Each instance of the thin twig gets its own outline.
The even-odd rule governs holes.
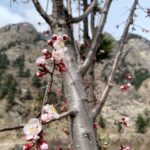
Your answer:
[[[32,0],[33,3],[35,7],[39,13],[45,20],[50,26],[52,23],[50,18],[51,17],[47,15],[47,14],[42,7],[38,0]]]
[[[59,118],[57,118],[53,119],[48,122],[44,123],[42,123],[43,125],[48,124],[55,121],[59,120],[68,116],[76,115],[77,111],[75,110],[70,110],[72,111],[65,112],[59,115]],[[19,125],[8,127],[0,127],[0,132],[9,131],[23,128],[24,126],[24,124],[20,125]]]
[[[46,14],[48,12],[49,0],[47,0],[46,9]]]
[[[147,14],[147,11],[138,3],[139,8],[142,10],[143,10],[143,12]]]
[[[121,39],[118,49],[116,56],[114,60],[114,61],[111,72],[109,76],[108,81],[105,88],[103,93],[102,94],[101,98],[99,99],[98,103],[92,111],[93,117],[94,121],[95,120],[98,114],[99,114],[103,107],[105,103],[110,91],[112,87],[112,84],[111,83],[113,79],[118,63],[120,57],[122,53],[126,39],[127,35],[128,35],[128,31],[131,24],[133,24],[133,19],[134,13],[136,9],[136,5],[138,4],[138,0],[134,0],[134,2],[131,9],[130,13],[127,20],[123,34],[121,38]]]
[[[44,96],[42,107],[46,104],[48,103],[48,94],[50,94],[52,90],[53,80],[54,82],[53,76],[54,78],[54,73],[56,66],[54,61],[53,66],[52,72],[49,73],[51,77],[50,80],[47,85]]]
[[[96,5],[97,4],[97,0],[93,0],[93,1],[89,7],[88,7],[84,13],[85,14],[80,15],[82,16],[77,17],[73,17],[70,21],[70,23],[77,23],[85,19],[93,9]]]

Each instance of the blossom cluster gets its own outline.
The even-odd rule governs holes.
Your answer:
[[[124,78],[125,82],[124,84],[120,85],[120,89],[123,91],[128,91],[131,86],[131,81],[133,78],[130,74],[126,74]]]
[[[43,49],[42,52],[43,55],[37,58],[36,60],[36,64],[39,68],[39,70],[36,75],[39,77],[43,77],[45,74],[50,73],[49,68],[49,66],[48,61],[51,60],[57,67],[60,73],[61,72],[62,72],[66,70],[69,65],[69,61],[70,62],[68,57],[66,56],[65,52],[67,49],[67,47],[65,45],[65,41],[68,40],[68,35],[64,34],[65,35],[59,36],[54,34],[50,40],[49,39],[47,43],[50,47],[51,45],[52,51],[50,51],[47,49]]]
[[[130,126],[129,125],[129,118],[127,117],[122,117],[120,121],[118,122],[121,124],[125,126],[126,127]]]
[[[127,90],[131,87],[131,83],[126,83],[122,85],[121,84],[120,89],[123,91],[129,91]]]
[[[27,143],[23,146],[23,150],[29,150],[33,147],[35,146],[38,147],[39,150],[48,150],[48,143],[44,140],[43,135],[43,129],[42,124],[45,123],[46,123],[52,120],[53,119],[58,119],[59,117],[59,115],[53,105],[45,104],[47,105],[43,106],[41,115],[39,119],[38,118],[34,118],[30,119],[28,123],[24,126],[23,130],[26,136],[26,139]]]
[[[125,146],[121,144],[119,150],[130,150],[130,147],[129,146]]]

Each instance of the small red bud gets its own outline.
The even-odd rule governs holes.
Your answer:
[[[67,34],[64,34],[63,36],[63,40],[68,40],[68,38],[69,38]]]
[[[57,35],[55,33],[52,37],[52,41],[56,41],[57,39]]]
[[[107,150],[107,144],[104,144],[103,148],[104,146],[104,150]]]
[[[57,150],[62,150],[61,145],[59,143]]]
[[[47,43],[49,45],[53,47],[53,41],[52,40],[48,40]]]
[[[38,71],[36,74],[37,77],[42,77],[47,73],[44,72]]]
[[[27,143],[25,145],[24,143],[23,150],[31,150],[29,149],[33,146],[31,144]]]
[[[59,72],[64,72],[65,71],[65,67],[64,66],[60,66],[59,68]]]
[[[93,122],[93,128],[96,129],[98,128],[98,125],[96,121],[94,124]]]
[[[45,59],[51,58],[51,51],[50,53],[47,49],[43,49],[42,51],[42,55],[43,54]]]

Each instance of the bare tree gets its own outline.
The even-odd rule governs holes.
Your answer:
[[[136,9],[136,5],[138,4],[138,0],[134,0],[129,16],[127,20],[123,34],[114,61],[111,72],[109,76],[108,81],[100,99],[98,101],[94,108],[90,112],[88,100],[83,83],[83,78],[95,60],[97,49],[97,45],[101,44],[100,40],[103,33],[103,31],[112,0],[105,0],[103,8],[98,8],[98,0],[91,0],[91,3],[89,5],[87,0],[83,0],[84,11],[82,15],[77,17],[73,17],[72,15],[71,0],[67,0],[67,9],[62,0],[52,0],[52,14],[48,15],[41,5],[38,0],[32,0],[35,7],[39,13],[45,20],[51,28],[53,34],[61,35],[68,34],[70,38],[70,40],[67,45],[68,49],[66,53],[69,57],[71,61],[71,64],[67,71],[63,73],[63,85],[68,106],[68,112],[61,115],[59,119],[64,117],[69,116],[70,126],[70,132],[72,144],[72,148],[75,150],[98,150],[97,146],[95,132],[93,128],[93,124],[96,119],[98,115],[101,111],[105,103],[112,86],[113,79],[115,71],[116,70],[118,61],[122,53],[125,42],[128,32],[130,26],[133,22],[134,13]],[[85,44],[88,41],[90,47],[85,59],[82,64],[77,60],[81,58],[81,56],[79,56],[78,47],[75,42],[73,30],[73,24],[76,23],[83,22],[84,26],[84,35],[83,35]],[[95,11],[97,12],[100,17],[99,24],[95,28],[95,15],[94,17]],[[9,128],[4,128],[0,129],[0,132],[8,130],[16,129],[24,127],[22,125]],[[91,22],[89,25],[88,21],[89,13],[91,18],[90,20]],[[90,29],[92,33],[92,38],[90,38],[89,33]]]

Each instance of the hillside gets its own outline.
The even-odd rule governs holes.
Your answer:
[[[22,124],[32,116],[36,116],[40,108],[39,106],[43,97],[43,88],[47,84],[43,81],[35,77],[36,72],[35,59],[41,55],[41,49],[48,47],[45,40],[49,36],[38,33],[32,25],[27,23],[22,23],[20,24],[15,24],[6,26],[0,29],[0,100],[0,126],[8,126],[18,124]],[[145,110],[148,112],[150,111],[150,99],[149,95],[150,87],[150,42],[144,38],[134,35],[129,38],[124,50],[121,63],[119,61],[119,67],[115,76],[115,83],[103,110],[102,115],[106,121],[106,128],[103,134],[112,138],[116,138],[116,127],[114,127],[114,122],[122,116],[126,116],[130,118],[130,127],[126,130],[122,140],[132,146],[132,150],[142,150],[149,150],[149,145],[148,138],[150,138],[150,129],[144,134],[140,134],[136,133],[135,122],[139,113],[144,114]],[[103,60],[103,63],[97,63],[95,68],[96,79],[95,84],[96,88],[95,92],[97,97],[100,96],[104,88],[111,66],[110,59]],[[7,150],[11,150],[15,147],[16,150],[20,150],[15,145],[23,144],[24,140],[22,136],[22,130],[9,132],[0,133],[0,149]],[[67,127],[66,120],[64,120],[62,124],[56,122],[56,123],[50,126],[51,135],[47,135],[53,145],[57,145],[59,142],[64,144],[67,143],[68,139],[66,134],[62,132],[62,129]],[[128,91],[121,91],[119,86],[125,83],[124,76],[129,73],[132,77],[131,83],[132,85]],[[57,99],[54,94],[53,100]],[[115,47],[111,58],[115,52]],[[56,130],[58,134],[54,134]],[[143,145],[142,141],[146,142]]]

